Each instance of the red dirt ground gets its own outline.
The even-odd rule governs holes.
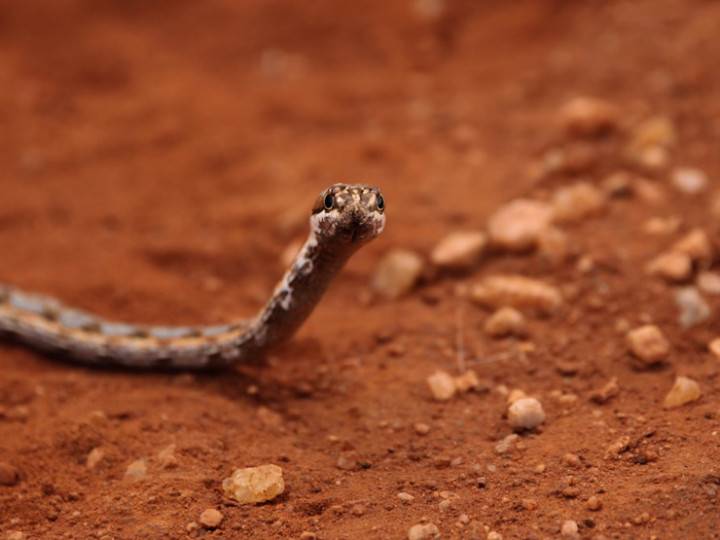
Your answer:
[[[283,270],[279,254],[306,233],[309,208],[318,192],[335,181],[362,181],[383,188],[389,224],[383,236],[357,254],[296,337],[266,361],[218,375],[146,374],[92,370],[52,360],[10,343],[0,346],[0,457],[9,485],[0,485],[0,534],[4,538],[301,538],[401,538],[424,518],[448,538],[556,538],[566,520],[575,521],[581,538],[719,538],[718,360],[706,350],[720,323],[720,299],[708,296],[712,317],[688,331],[679,328],[672,286],[644,274],[645,263],[695,226],[717,240],[719,219],[709,203],[720,169],[719,3],[706,0],[551,1],[448,1],[440,14],[423,18],[420,1],[294,2],[287,0],[180,2],[153,0],[2,1],[0,36],[0,281],[55,296],[113,319],[152,323],[217,323],[250,315],[264,302]],[[657,113],[673,119],[677,132],[672,164],[698,167],[708,173],[712,186],[700,198],[677,194],[665,169],[654,176],[662,198],[654,202],[635,196],[613,201],[605,215],[566,227],[572,258],[554,266],[536,254],[492,255],[467,274],[434,276],[400,301],[383,300],[372,293],[369,279],[383,253],[397,246],[428,254],[439,239],[457,229],[483,229],[493,210],[519,195],[542,199],[579,176],[596,182],[626,166],[620,149],[631,126]],[[513,340],[490,340],[481,328],[489,313],[456,297],[456,287],[492,273],[522,273],[575,291],[566,310],[548,319],[529,319],[534,352],[524,362],[512,355]],[[569,99],[585,95],[603,98],[622,111],[618,131],[589,143],[566,137],[558,127],[558,111]],[[234,469],[266,463],[282,465],[288,489],[276,501],[242,507],[225,498],[220,484]],[[469,362],[487,389],[438,404],[424,382],[436,368],[457,373],[455,342],[460,308]],[[548,419],[507,454],[496,454],[495,445],[510,433],[502,387],[522,389],[542,400]],[[655,369],[638,369],[630,359],[618,326],[657,323],[673,345],[671,358]],[[538,178],[536,165],[547,150],[567,145],[595,157],[575,171]],[[701,400],[670,411],[660,406],[676,375],[688,375],[701,383]],[[663,237],[644,232],[648,218],[678,216],[680,229]],[[214,531],[191,525],[207,507],[221,510],[224,522]],[[620,394],[599,405],[590,397],[615,375]],[[626,435],[630,445],[615,459],[605,459],[606,448]],[[126,478],[128,464],[146,458],[146,477]],[[176,467],[165,467],[158,453],[173,444]],[[87,455],[98,447],[104,456],[93,469],[86,466]],[[582,255],[597,262],[589,273],[577,270]],[[594,495],[603,507],[592,512],[586,502]],[[576,401],[556,399],[558,391],[578,396]],[[417,422],[431,427],[425,436],[415,432]],[[409,503],[397,499],[399,491],[415,496]]]

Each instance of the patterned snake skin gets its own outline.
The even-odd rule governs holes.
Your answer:
[[[84,311],[66,306],[54,298],[24,292],[12,287],[0,284],[0,332],[29,346],[79,362],[97,366],[123,366],[133,368],[205,369],[227,365],[262,355],[266,350],[291,337],[317,304],[332,280],[355,251],[382,232],[385,222],[383,197],[378,189],[370,186],[336,184],[324,191],[317,199],[310,218],[311,230],[305,243],[266,304],[255,316],[241,322],[217,326],[189,327],[173,327],[138,325],[108,321]]]

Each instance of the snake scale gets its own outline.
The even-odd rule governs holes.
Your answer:
[[[240,322],[218,326],[178,327],[139,325],[108,321],[85,311],[66,306],[56,299],[0,284],[0,333],[34,348],[85,364],[101,367],[160,368],[198,370],[220,367],[261,356],[269,349],[291,337],[317,304],[332,280],[353,253],[382,232],[385,224],[385,203],[379,190],[371,186],[336,184],[321,192],[311,212],[309,236],[266,304],[255,316]]]

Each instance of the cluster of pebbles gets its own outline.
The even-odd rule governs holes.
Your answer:
[[[609,103],[596,98],[576,98],[561,108],[556,118],[563,142],[546,151],[532,170],[538,184],[556,185],[559,178],[563,184],[553,190],[541,189],[538,196],[517,198],[500,207],[488,219],[485,229],[455,231],[440,239],[427,255],[401,248],[388,251],[377,267],[372,282],[375,292],[392,300],[409,294],[420,283],[446,275],[472,278],[469,284],[456,287],[457,295],[490,312],[483,327],[487,338],[530,340],[530,318],[552,318],[568,304],[564,287],[553,283],[552,273],[545,277],[510,274],[492,274],[480,269],[495,256],[507,254],[534,255],[553,265],[574,260],[578,273],[590,273],[596,266],[592,256],[577,253],[577,246],[568,245],[567,226],[606,215],[615,199],[634,197],[651,207],[667,200],[671,191],[685,197],[697,197],[709,189],[709,179],[703,171],[691,166],[673,166],[673,155],[678,136],[672,119],[651,115],[628,126],[621,110]],[[662,282],[673,288],[680,329],[688,329],[702,322],[712,314],[704,295],[720,295],[720,274],[710,270],[718,252],[706,231],[697,226],[682,233],[683,221],[675,216],[650,218],[642,229],[648,236],[677,238],[651,257],[637,270],[654,283]],[[625,344],[631,364],[641,369],[673,361],[673,345],[657,324],[645,324],[625,329]],[[438,401],[452,400],[459,393],[474,389],[477,376],[472,370],[456,376],[440,369],[426,379],[431,395]],[[546,419],[540,403],[535,397],[526,397],[508,402],[507,421],[514,430],[533,429]],[[702,395],[697,382],[685,376],[678,376],[661,405],[670,409],[696,400]],[[600,142],[610,136],[622,146],[600,164]],[[616,377],[597,396],[606,392],[606,400],[620,392]],[[712,213],[720,218],[720,197],[709,197]],[[720,357],[720,336],[707,344],[711,352]],[[609,162],[616,170],[602,171]],[[636,314],[639,321],[646,315]]]
[[[534,318],[552,319],[574,299],[565,285],[553,283],[553,277],[490,273],[481,269],[495,256],[507,254],[534,255],[551,266],[573,261],[578,275],[589,274],[597,267],[593,256],[577,252],[578,246],[569,246],[567,226],[608,214],[615,200],[633,198],[652,208],[667,202],[670,196],[696,198],[697,204],[710,204],[710,214],[720,221],[720,193],[710,194],[708,174],[693,166],[674,166],[673,158],[677,137],[673,120],[663,116],[651,116],[628,124],[616,106],[598,99],[577,98],[559,110],[558,123],[565,142],[547,151],[532,170],[539,184],[557,185],[559,179],[563,184],[553,190],[538,190],[541,195],[512,200],[490,216],[484,230],[455,231],[440,239],[427,255],[406,250],[390,250],[377,268],[373,281],[376,293],[392,299],[407,295],[421,282],[447,275],[471,279],[470,284],[456,287],[458,302],[466,299],[488,312],[482,332],[491,339],[514,338],[514,342],[532,339],[530,321]],[[638,305],[638,313],[624,313],[616,326],[620,347],[624,347],[629,367],[640,371],[668,364],[681,373],[685,370],[678,345],[668,335],[677,329],[684,332],[708,319],[713,311],[706,297],[720,295],[720,274],[712,268],[718,257],[717,247],[703,227],[687,227],[680,217],[664,215],[647,220],[641,231],[653,240],[669,238],[664,249],[636,266],[640,279],[655,291],[664,284],[677,305],[677,321],[653,321]],[[547,419],[540,400],[518,389],[506,391],[506,421],[514,433],[535,429]],[[426,379],[431,396],[438,401],[448,401],[480,386],[477,374],[469,369],[457,376],[440,369]],[[700,383],[680,373],[657,404],[664,409],[678,408],[702,398]],[[615,375],[607,383],[588,397],[600,405],[620,394],[622,388]],[[406,537],[411,540],[440,538],[440,532],[436,524],[425,522],[411,526]],[[615,460],[632,447],[631,438],[623,435],[606,448],[603,459]],[[622,148],[600,164],[598,142],[608,135],[621,142]],[[561,538],[581,538],[578,522],[565,519],[557,532]],[[521,438],[512,432],[497,443],[496,453],[508,453]],[[720,360],[720,335],[707,341],[707,350]],[[586,500],[586,509],[598,512],[603,505],[596,495]],[[556,392],[558,402],[574,401],[578,396]],[[578,456],[567,454],[565,463],[581,465]],[[522,506],[535,509],[537,503],[531,500]],[[637,524],[646,521],[646,513],[632,522]],[[488,532],[487,538],[503,538],[498,533]],[[609,163],[617,169],[600,172]],[[627,319],[637,320],[641,323],[633,327]],[[656,459],[650,451],[644,458]],[[532,351],[532,341],[524,341]]]

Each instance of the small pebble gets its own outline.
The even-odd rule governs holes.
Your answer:
[[[365,515],[366,511],[366,509],[364,505],[360,504],[356,504],[351,507],[350,511],[354,516],[359,517]]]
[[[401,501],[405,503],[409,503],[416,498],[412,495],[406,492],[401,492],[397,494],[397,498]]]
[[[101,447],[94,447],[88,454],[86,458],[86,467],[90,469],[96,467],[98,463],[102,460],[104,456],[104,452]]]
[[[682,193],[690,195],[697,195],[706,190],[708,183],[708,177],[703,171],[693,168],[684,167],[677,168],[672,172],[671,181],[675,188]]]
[[[439,511],[443,512],[447,510],[451,505],[451,501],[447,499],[445,499],[438,504],[438,507]]]
[[[408,540],[432,540],[439,539],[440,535],[438,527],[432,523],[428,523],[426,524],[417,524],[412,526],[409,530],[407,536]]]
[[[619,115],[615,106],[606,101],[590,97],[577,97],[565,104],[561,109],[559,115],[561,125],[569,133],[584,136],[597,136],[618,126]]]
[[[508,406],[516,401],[529,397],[523,390],[515,388],[511,390],[506,399]]]
[[[317,534],[313,532],[309,531],[303,531],[300,535],[300,540],[317,540],[318,538]]]
[[[523,499],[521,502],[522,507],[527,510],[533,510],[537,509],[538,505],[537,500],[532,498],[526,498],[528,499]]]
[[[708,345],[708,350],[714,355],[716,359],[720,359],[720,337],[715,337]]]
[[[499,533],[495,531],[489,531],[487,535],[487,540],[503,540],[503,536]]]
[[[576,521],[570,520],[566,520],[562,523],[561,530],[561,536],[565,538],[579,538],[578,529],[578,525]]]
[[[18,482],[19,476],[15,468],[8,463],[0,460],[0,486],[13,486]]]
[[[536,398],[523,398],[512,403],[508,408],[507,417],[508,415],[508,423],[515,429],[533,429],[545,421],[545,415],[541,404]]]
[[[607,447],[603,457],[607,460],[610,459],[618,459],[621,453],[628,449],[630,441],[630,437],[625,435],[619,438]]]
[[[695,228],[689,232],[674,244],[671,249],[673,251],[686,254],[695,262],[702,261],[708,262],[712,260],[714,251],[713,246],[708,236],[705,231],[699,228]]]
[[[650,365],[658,363],[668,358],[671,349],[669,343],[657,326],[653,325],[646,325],[630,331],[627,335],[627,343],[630,351],[646,365]]]
[[[581,182],[570,186],[559,188],[554,194],[552,200],[552,205],[554,221],[559,222],[576,222],[599,214],[604,210],[606,203],[605,196],[602,191],[591,184],[586,182]]]
[[[706,294],[715,295],[720,295],[720,274],[716,272],[707,271],[703,271],[698,273],[696,280],[696,284],[699,290]]]
[[[674,123],[667,117],[658,116],[650,118],[642,122],[633,129],[630,136],[630,140],[626,148],[626,154],[629,159],[647,170],[654,171],[665,168],[669,162],[669,151],[674,146],[676,138]]]
[[[225,495],[241,503],[258,503],[271,500],[284,492],[283,472],[281,468],[272,464],[249,468],[237,469],[232,476],[224,480],[222,485]]]
[[[595,392],[591,395],[591,399],[597,403],[604,403],[614,396],[618,395],[620,390],[617,377],[613,377],[601,388]]]
[[[502,307],[493,313],[487,320],[484,325],[484,331],[491,337],[498,338],[510,336],[519,337],[525,337],[528,333],[527,321],[522,313],[516,309],[511,307]]]
[[[602,188],[606,196],[611,197],[621,197],[630,195],[632,191],[632,175],[626,171],[618,171],[604,178],[602,182]]]
[[[482,232],[478,231],[466,231],[464,232],[455,232],[446,236],[435,246],[430,255],[430,261],[439,268],[455,270],[466,270],[472,267],[479,259],[487,243],[486,235]]]
[[[677,216],[671,216],[665,217],[652,217],[645,221],[643,225],[643,230],[645,233],[659,236],[666,236],[677,232],[682,224],[682,220]]]
[[[158,460],[160,465],[165,469],[172,469],[178,467],[178,462],[177,458],[174,453],[176,448],[176,444],[170,444],[161,450],[158,454]]]
[[[646,274],[658,276],[670,281],[676,282],[688,280],[692,274],[692,260],[688,254],[675,251],[665,251],[649,261],[645,268]]]
[[[601,509],[602,507],[602,503],[598,497],[594,495],[589,497],[585,504],[586,508],[587,508],[592,511],[597,511]]]
[[[375,291],[390,299],[397,299],[409,293],[419,280],[425,270],[425,263],[422,257],[416,253],[408,250],[398,249],[392,249],[382,258],[375,270],[372,280],[372,285]]]
[[[711,309],[707,302],[701,296],[697,288],[693,287],[681,287],[675,290],[675,302],[679,309],[678,321],[683,329],[688,329],[709,318],[711,314]]]
[[[563,456],[562,460],[564,464],[574,468],[578,468],[582,467],[582,462],[579,456],[575,454],[569,453]]]
[[[495,452],[498,454],[505,454],[509,452],[512,448],[516,442],[520,441],[520,436],[514,433],[507,436],[495,446]]]
[[[431,428],[428,424],[422,423],[417,423],[414,425],[414,429],[416,433],[421,435],[425,435],[429,433]]]
[[[125,476],[135,479],[140,479],[146,477],[147,467],[147,461],[144,457],[131,463],[126,469]]]
[[[223,515],[217,510],[213,508],[208,508],[201,513],[198,522],[204,527],[208,529],[214,529],[220,526],[223,519]]]
[[[439,401],[447,401],[453,398],[457,390],[455,380],[449,373],[439,370],[427,378],[427,383],[434,398]]]
[[[474,370],[469,369],[461,375],[454,378],[455,387],[457,391],[463,393],[467,392],[471,390],[477,390],[480,386],[480,381],[477,374]]]
[[[658,205],[667,200],[668,196],[666,190],[659,184],[644,178],[637,178],[633,184],[633,193],[643,202],[652,205]]]
[[[552,219],[552,207],[546,203],[527,199],[516,199],[496,211],[488,220],[488,234],[490,242],[498,248],[509,251],[524,251],[536,246],[538,238],[543,230],[550,226]]]
[[[471,287],[469,294],[471,300],[485,307],[494,308],[509,307],[533,309],[543,314],[553,314],[563,303],[563,298],[559,289],[542,281],[518,275],[497,275],[486,277]]]
[[[341,453],[337,460],[336,465],[338,469],[347,471],[354,470],[358,468],[358,462],[355,456],[355,452],[347,452]]]
[[[702,393],[699,385],[695,380],[682,376],[678,376],[675,381],[673,386],[670,391],[665,397],[663,403],[663,407],[667,409],[675,408],[695,401],[699,399]]]
[[[562,230],[554,226],[550,226],[541,231],[537,239],[537,254],[543,261],[553,265],[557,265],[567,260],[570,254],[569,242],[567,234]]]
[[[5,540],[26,540],[26,534],[20,531],[10,531],[4,536]]]

